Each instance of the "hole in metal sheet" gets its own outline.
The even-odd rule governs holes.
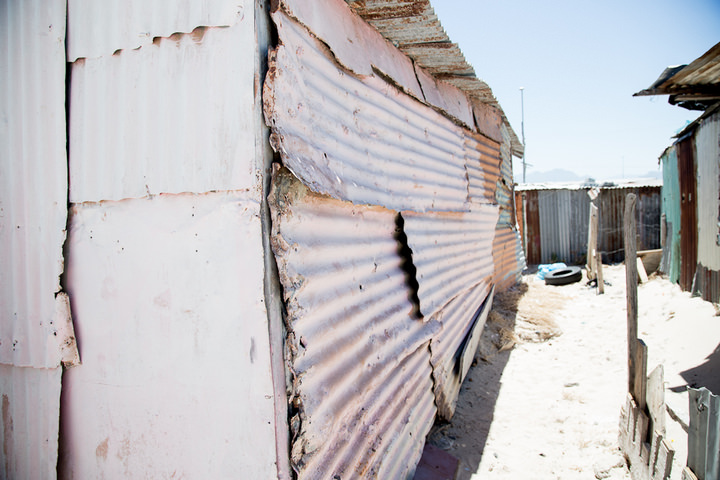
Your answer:
[[[423,318],[420,308],[420,303],[418,294],[419,288],[419,284],[417,280],[417,270],[412,259],[412,250],[409,246],[407,236],[404,230],[404,219],[399,212],[395,219],[396,226],[394,236],[394,238],[397,242],[397,252],[401,259],[400,266],[405,275],[405,283],[408,288],[408,300],[412,303],[413,307],[411,314],[414,318],[419,319]]]

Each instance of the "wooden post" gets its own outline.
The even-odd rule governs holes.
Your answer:
[[[596,276],[597,280],[598,294],[604,294],[604,284],[602,268],[602,260],[601,253],[596,249],[596,265],[597,269]]]
[[[628,370],[628,385],[629,391],[633,396],[639,408],[644,409],[646,402],[645,396],[646,386],[646,347],[638,341],[638,309],[637,288],[638,276],[636,258],[637,260],[636,226],[635,217],[636,195],[631,193],[626,196],[624,216],[624,236],[626,279],[627,313]]]
[[[596,261],[597,239],[597,207],[591,203],[590,208],[588,231],[587,253],[586,256],[587,261],[586,268],[586,272],[589,282],[596,278]]]

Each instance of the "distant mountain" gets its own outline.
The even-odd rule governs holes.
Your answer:
[[[585,180],[588,176],[582,177],[573,172],[562,169],[553,169],[548,171],[540,172],[531,171],[526,173],[526,183],[564,182],[576,182]],[[523,178],[516,178],[516,182],[521,182]]]

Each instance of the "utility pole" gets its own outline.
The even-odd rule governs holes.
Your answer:
[[[525,146],[524,123],[524,87],[520,87],[521,99],[521,129],[523,149],[522,161],[523,173],[523,183],[527,182],[526,181],[526,171],[525,150]]]

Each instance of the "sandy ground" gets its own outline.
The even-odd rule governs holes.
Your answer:
[[[457,479],[630,479],[629,471],[617,446],[619,418],[627,390],[626,301],[624,265],[604,267],[606,284],[604,296],[583,281],[567,286],[548,286],[531,275],[524,276],[522,284],[509,294],[498,296],[485,329],[474,367],[470,370],[461,391],[455,416],[451,423],[434,426],[428,441],[461,459]],[[665,371],[666,401],[672,414],[667,416],[667,439],[677,453],[672,478],[677,480],[687,457],[687,436],[681,424],[687,424],[688,400],[686,386],[706,386],[715,393],[720,393],[720,320],[713,305],[691,296],[661,277],[655,276],[638,288],[639,335],[649,347],[648,370],[663,363]]]

